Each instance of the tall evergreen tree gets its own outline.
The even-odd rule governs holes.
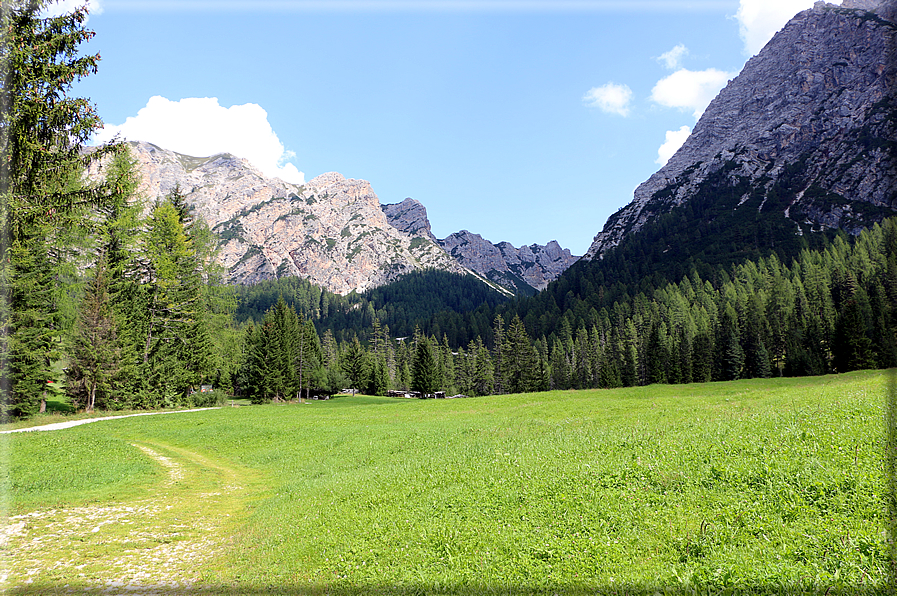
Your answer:
[[[329,328],[324,331],[322,342],[322,362],[325,368],[330,368],[338,365],[338,351],[336,341],[331,330]]]
[[[245,347],[245,360],[241,375],[243,394],[256,404],[264,403],[279,397],[276,392],[278,387],[282,387],[284,383],[283,378],[284,372],[270,356],[277,348],[275,327],[273,321],[269,319],[258,327],[248,326],[246,332]]]
[[[712,379],[713,347],[713,339],[709,331],[702,331],[696,334],[693,345],[692,360],[693,380],[696,382],[708,382]]]
[[[722,351],[719,355],[720,380],[736,380],[742,377],[744,365],[744,352],[741,346],[737,315],[732,305],[727,303],[723,309],[719,332],[719,339],[717,344]]]
[[[479,337],[472,342],[468,353],[474,357],[473,382],[473,395],[489,395],[493,391],[494,383],[494,363],[488,349]]]
[[[113,398],[113,381],[121,371],[121,349],[117,334],[117,328],[109,297],[109,271],[104,257],[97,264],[83,300],[82,308],[72,343],[73,347],[67,377],[67,390],[74,406],[83,406],[86,412],[94,411],[99,397],[99,405],[108,406]]]
[[[834,347],[833,364],[837,372],[845,372],[874,367],[873,344],[868,334],[860,302],[854,295],[844,301],[835,329],[833,347]]]
[[[411,389],[425,394],[431,394],[440,389],[438,382],[438,362],[435,351],[431,342],[427,337],[421,337],[417,343],[416,351],[412,367],[412,372]]]
[[[443,390],[454,393],[457,389],[456,384],[456,372],[455,361],[447,334],[444,333],[442,343],[439,349],[439,373],[440,385]]]
[[[201,287],[202,281],[196,266],[195,255],[173,204],[167,200],[157,204],[152,213],[145,248],[148,257],[146,283],[143,289],[146,307],[145,316],[141,375],[145,382],[145,390],[151,394],[159,392],[169,400],[182,400],[191,388],[201,383],[209,372],[210,343],[205,322],[205,307]]]
[[[515,315],[510,324],[504,338],[504,344],[501,350],[502,358],[502,377],[505,384],[505,390],[509,393],[520,393],[534,391],[536,387],[539,374],[539,362],[536,352],[520,318]]]
[[[326,378],[326,373],[323,363],[323,351],[313,323],[309,320],[300,318],[297,330],[297,339],[294,359],[300,397],[303,387],[308,398],[312,388],[321,388]]]
[[[504,348],[505,344],[504,329],[504,321],[501,315],[496,315],[493,324],[493,343],[494,347],[492,360],[494,368],[494,394],[504,394],[506,390],[504,375],[505,369],[503,361],[504,359]]]
[[[42,408],[45,386],[51,375],[51,364],[59,355],[57,348],[61,339],[60,318],[54,295],[55,277],[48,247],[79,225],[91,221],[85,216],[89,209],[105,203],[110,193],[106,184],[85,184],[80,176],[88,164],[118,150],[111,146],[87,153],[80,150],[101,123],[89,101],[68,96],[74,81],[95,72],[100,55],[78,56],[78,46],[94,35],[83,26],[87,16],[85,7],[52,19],[39,17],[46,0],[3,2],[0,12],[0,126],[0,286],[5,290],[0,303],[0,397],[4,414],[29,415]]]
[[[667,350],[665,334],[662,329],[662,322],[658,321],[651,326],[651,330],[647,340],[646,355],[649,383],[666,383],[668,379],[667,374],[670,360],[670,356]]]
[[[369,377],[366,392],[371,395],[386,395],[389,388],[389,378],[385,360],[382,355],[370,354],[370,360],[371,364]]]
[[[352,339],[341,353],[341,367],[343,372],[350,382],[353,390],[363,389],[368,385],[369,365],[367,356],[356,335]]]

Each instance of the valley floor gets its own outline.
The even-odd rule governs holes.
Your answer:
[[[132,417],[52,432],[7,434],[0,438],[0,457],[6,469],[0,549],[0,584],[8,594],[180,594],[185,593],[380,594],[885,594],[890,588],[887,518],[888,415],[896,415],[892,373],[867,372],[825,377],[504,396],[463,400],[405,400],[362,396],[326,402],[209,410],[182,416]]]

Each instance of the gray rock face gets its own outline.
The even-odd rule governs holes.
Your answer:
[[[517,248],[506,242],[502,242],[497,245],[510,272],[520,277],[529,285],[538,290],[544,289],[550,282],[555,280],[580,257],[572,255],[569,249],[563,249],[557,241],[553,240],[545,245],[534,244]]]
[[[301,276],[335,293],[345,294],[354,290],[361,291],[390,282],[407,272],[428,267],[459,273],[467,273],[433,241],[401,232],[388,223],[376,195],[367,181],[347,179],[336,173],[322,174],[301,187],[266,177],[246,161],[226,154],[205,158],[184,156],[147,143],[130,143],[142,177],[140,192],[147,204],[179,185],[188,202],[221,238],[219,259],[227,269],[232,281],[247,283],[287,275]]]
[[[414,236],[430,239],[437,243],[460,265],[511,291],[534,289],[541,291],[579,258],[570,254],[569,249],[564,249],[554,240],[543,246],[535,244],[517,249],[506,241],[496,245],[476,234],[463,230],[438,241],[432,233],[425,206],[413,199],[407,198],[401,203],[381,206],[390,224],[399,230]]]
[[[391,225],[401,231],[412,236],[419,236],[428,238],[434,242],[439,242],[432,233],[425,206],[413,198],[407,198],[400,203],[380,206]]]
[[[440,241],[440,245],[461,265],[478,273],[490,280],[513,290],[521,287],[520,281],[537,290],[542,290],[575,262],[578,258],[570,253],[569,249],[564,249],[554,240],[544,246],[536,244],[516,248],[508,242],[502,242],[496,245],[476,234],[464,230],[451,235]]]
[[[498,290],[515,289],[524,283],[540,290],[577,259],[555,242],[516,249],[506,242],[497,247],[480,238],[476,251],[458,248],[458,256],[450,255],[432,233],[425,206],[413,199],[382,207],[368,181],[348,179],[337,173],[325,173],[300,186],[265,176],[247,161],[227,154],[203,158],[182,155],[145,142],[128,143],[142,177],[138,191],[148,211],[154,201],[178,186],[194,210],[220,237],[219,258],[234,283],[249,283],[289,275],[300,276],[335,293],[359,292],[391,282],[406,272],[430,268],[475,275],[494,286],[500,278]],[[90,174],[97,176],[102,166],[98,164]],[[475,265],[469,269],[463,263]]]
[[[874,10],[886,0],[844,0],[841,4],[842,8],[853,9]]]
[[[895,0],[847,0],[844,7],[818,2],[814,7],[795,16],[710,104],[688,139],[668,163],[635,190],[633,201],[610,217],[587,252],[586,258],[599,257],[652,218],[688,201],[711,175],[722,172],[729,181],[749,180],[752,193],[765,193],[786,181],[793,190],[779,209],[781,216],[792,220],[797,234],[828,228],[840,228],[854,234],[897,210],[897,171],[893,157],[897,141],[897,101],[895,97]]]

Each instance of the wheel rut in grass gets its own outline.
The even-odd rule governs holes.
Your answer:
[[[71,590],[81,593],[125,594],[150,594],[181,593],[202,584],[203,574],[214,568],[217,557],[228,549],[234,532],[238,527],[251,497],[260,491],[259,474],[185,449],[160,443],[141,441],[132,443],[141,453],[157,462],[166,474],[161,481],[147,489],[146,497],[131,501],[33,511],[11,517],[0,530],[0,587],[13,594],[32,594]]]

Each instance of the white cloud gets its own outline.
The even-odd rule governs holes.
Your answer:
[[[266,111],[258,105],[250,103],[226,108],[220,105],[217,98],[187,98],[174,102],[160,96],[153,96],[135,117],[128,117],[122,125],[106,125],[93,139],[98,144],[110,141],[117,133],[125,140],[139,140],[153,143],[170,150],[191,156],[204,157],[226,152],[248,160],[265,174],[296,184],[304,184],[304,174],[286,161],[294,157],[294,153],[286,150],[269,124]]]
[[[662,79],[652,89],[651,99],[662,106],[683,109],[691,109],[696,119],[700,117],[706,107],[734,74],[710,68],[702,71],[692,71],[685,69],[681,69]]]
[[[632,98],[632,91],[627,85],[610,82],[602,86],[590,89],[582,99],[589,107],[596,107],[607,113],[612,113],[624,116],[628,116],[630,109],[629,105]]]
[[[87,6],[90,15],[97,15],[103,13],[103,7],[100,0],[56,0],[45,7],[41,12],[42,16],[47,17],[54,17],[73,12],[77,8]]]
[[[688,49],[683,44],[679,44],[667,52],[660,55],[657,59],[660,63],[664,65],[667,69],[674,70],[680,67],[682,57],[688,54]]]
[[[692,131],[688,126],[683,126],[677,131],[666,131],[666,141],[658,148],[658,157],[654,162],[662,166],[666,164],[667,162],[684,143]]]
[[[749,55],[753,55],[759,52],[768,41],[797,13],[813,6],[815,0],[740,0],[739,7],[735,17],[739,23],[740,35],[745,45],[745,52]],[[839,5],[841,0],[828,0]]]

